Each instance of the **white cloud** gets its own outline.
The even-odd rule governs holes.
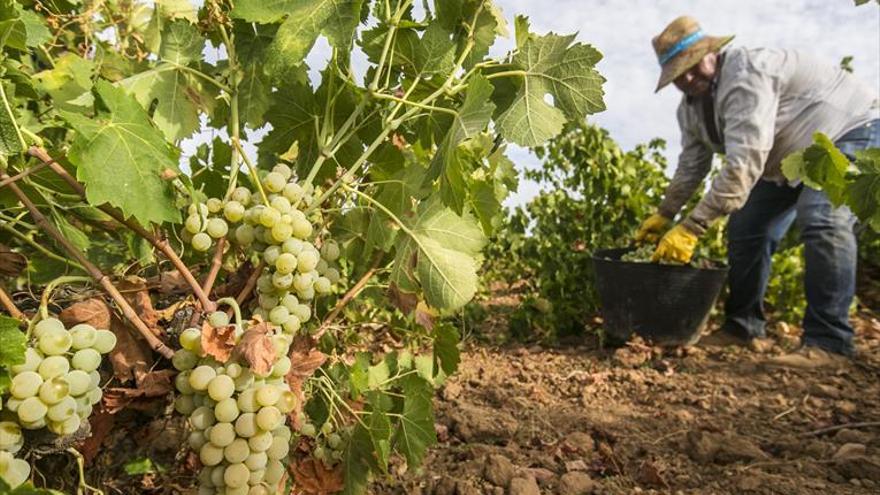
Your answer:
[[[580,33],[577,40],[595,45],[606,55],[598,68],[608,81],[605,85],[607,110],[590,119],[609,130],[625,149],[659,136],[668,142],[667,155],[673,168],[679,148],[679,133],[675,118],[675,109],[680,97],[676,89],[670,87],[654,95],[659,70],[650,41],[669,21],[682,14],[692,15],[698,19],[707,33],[720,35],[735,34],[734,44],[739,46],[792,48],[814,52],[836,63],[846,55],[854,56],[855,73],[880,91],[880,9],[873,5],[854,7],[852,0],[809,0],[798,2],[771,0],[647,0],[609,1],[557,0],[550,2],[527,0],[496,0],[509,20],[517,13],[529,16],[534,32]],[[537,159],[524,150],[512,151],[512,157],[520,168],[537,166]],[[509,200],[507,204],[520,204],[536,193],[536,185],[523,183],[520,192]],[[510,48],[512,41],[506,40],[495,48],[500,52]]]

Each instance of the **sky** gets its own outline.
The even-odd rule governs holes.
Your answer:
[[[674,169],[681,139],[674,113],[681,95],[672,85],[655,94],[659,68],[650,41],[675,17],[686,14],[697,18],[706,33],[713,35],[735,34],[732,46],[789,48],[811,51],[835,63],[848,55],[852,55],[855,74],[880,92],[880,8],[874,3],[855,8],[853,0],[503,0],[496,0],[512,29],[514,16],[518,14],[529,16],[532,31],[542,35],[551,31],[561,34],[578,33],[577,41],[592,44],[605,55],[597,68],[607,80],[604,86],[606,110],[587,119],[606,128],[625,150],[658,137],[666,139],[670,174]],[[324,66],[330,52],[327,41],[320,38],[306,60],[317,78],[318,69]],[[526,149],[510,146],[507,153],[520,170],[537,167],[539,160]],[[508,198],[506,206],[523,205],[540,190],[535,183],[523,180],[518,191]],[[511,38],[499,38],[490,53],[501,57],[515,45]],[[207,135],[200,135],[183,144],[185,156],[198,143],[211,138]],[[253,140],[261,138],[264,132],[251,134],[251,143],[245,143],[247,151],[254,153]],[[354,54],[354,68],[357,73],[364,57]]]
[[[706,33],[713,35],[735,34],[732,46],[789,48],[812,51],[836,63],[845,56],[852,55],[855,74],[880,92],[880,7],[874,4],[855,7],[852,0],[607,0],[495,0],[510,22],[515,14],[528,15],[534,32],[579,33],[578,41],[591,44],[605,54],[597,69],[605,76],[606,111],[587,119],[606,128],[625,150],[656,137],[665,138],[671,171],[675,166],[680,136],[674,113],[681,96],[672,85],[654,94],[659,70],[650,42],[671,20],[680,15],[691,15],[697,19]],[[509,155],[520,169],[537,166],[538,160],[525,149],[511,149]],[[508,199],[507,205],[523,204],[539,190],[534,183],[521,182],[520,191]],[[506,51],[513,44],[513,40],[503,40],[495,46],[496,53]]]

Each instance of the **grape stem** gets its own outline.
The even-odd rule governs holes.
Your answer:
[[[50,281],[45,287],[41,299],[39,310],[40,319],[44,320],[50,318],[48,311],[48,306],[51,293],[58,285],[79,282],[87,282],[91,281],[91,277],[81,276],[60,276]]]
[[[105,204],[98,207],[117,221],[148,241],[163,254],[182,275],[205,311],[213,311],[217,305],[209,299],[192,273],[173,249],[166,239],[156,236],[134,221],[126,219],[119,210]],[[43,149],[39,147],[30,147],[28,154],[37,158],[47,165],[84,199],[87,199],[84,187],[54,159]]]
[[[222,265],[222,258],[226,243],[226,238],[224,237],[218,240],[211,264],[210,270],[203,283],[202,288],[203,292],[207,295],[210,295],[213,287]]]
[[[240,308],[237,302],[234,298],[226,297],[218,299],[217,304],[225,304],[231,307],[234,311],[235,321],[238,326],[243,328],[242,323],[242,316]]]
[[[19,320],[24,320],[25,316],[15,305],[12,299],[2,287],[0,287],[0,302],[12,318]]]
[[[120,308],[125,316],[145,339],[152,349],[168,359],[172,357],[174,352],[155,336],[124,297],[106,275],[96,266],[89,261],[87,257],[57,230],[37,208],[27,195],[13,182],[8,186],[28,210],[38,226],[61,245],[68,254],[78,261],[98,284],[102,286]],[[0,175],[0,179],[9,178],[5,173]]]
[[[41,163],[33,167],[28,168],[11,177],[0,182],[0,189],[6,185],[11,182],[14,182],[23,178],[46,167],[48,165],[45,163]]]
[[[384,254],[380,252],[375,255],[371,267],[344,295],[337,303],[321,324],[315,333],[312,337],[316,341],[320,339],[323,334],[329,329],[333,321],[337,318],[340,313],[362,290],[375,273],[379,266]]]
[[[232,141],[234,149],[238,150],[248,169],[253,183],[255,187],[258,191],[263,201],[264,205],[269,206],[270,204],[261,182],[257,173],[257,169],[251,161],[242,147],[239,138],[233,138]]]
[[[253,270],[242,289],[236,297],[236,301],[239,306],[245,302],[252,292],[256,285],[257,281],[261,274],[265,265],[263,261],[260,261]]]
[[[72,447],[67,449],[68,452],[73,455],[76,460],[79,478],[79,485],[77,489],[77,495],[84,495],[89,492],[99,495],[104,495],[104,492],[87,484],[85,480],[84,467],[84,460],[82,454]]]

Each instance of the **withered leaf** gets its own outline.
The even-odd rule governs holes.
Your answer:
[[[306,348],[307,339],[300,339],[295,341],[290,353],[291,367],[285,378],[292,392],[297,395],[298,400],[295,407],[289,414],[292,424],[295,429],[299,429],[301,425],[299,418],[305,399],[303,392],[303,385],[307,379],[311,377],[315,372],[319,368],[326,362],[327,356],[321,352],[313,348]]]
[[[414,317],[416,322],[430,332],[434,327],[434,314],[430,307],[424,302],[420,301],[417,305],[415,310]]]
[[[220,362],[224,363],[229,360],[235,347],[235,326],[231,325],[220,327],[213,327],[206,321],[202,324],[201,337],[201,346],[204,352]]]
[[[152,366],[153,362],[152,352],[147,342],[124,321],[113,315],[110,324],[110,330],[117,336],[117,344],[108,357],[114,370],[114,374],[122,383],[134,378],[139,382]]]
[[[159,314],[153,307],[146,280],[135,276],[131,276],[121,281],[117,284],[119,289],[141,319],[146,325],[158,335],[163,332],[159,328]]]
[[[112,430],[115,424],[116,417],[104,409],[100,407],[96,412],[89,417],[91,435],[83,440],[78,449],[84,457],[86,464],[90,464],[101,449],[103,441]]]
[[[392,282],[389,286],[387,293],[390,302],[402,312],[408,316],[413,310],[415,310],[419,302],[416,294],[402,291],[397,285]]]
[[[271,330],[271,326],[266,322],[259,322],[251,326],[244,333],[235,349],[236,356],[240,356],[250,367],[253,372],[258,376],[265,376],[270,372],[276,359],[276,354],[273,342],[269,334]]]
[[[322,462],[311,459],[307,459],[295,462],[292,466],[294,474],[294,479],[295,489],[299,490],[299,493],[310,495],[329,495],[334,494],[343,489],[344,485],[341,464],[333,468],[326,468]]]
[[[164,397],[173,390],[172,378],[175,374],[174,370],[166,369],[145,373],[136,388],[107,388],[104,392],[103,405],[110,414],[114,414],[123,409],[132,406],[135,402],[145,399],[153,399],[159,397]],[[136,408],[143,409],[147,404],[139,404]]]
[[[102,298],[97,297],[76,303],[62,310],[59,317],[67,328],[83,323],[88,324],[98,329],[110,329],[111,323],[111,310]]]

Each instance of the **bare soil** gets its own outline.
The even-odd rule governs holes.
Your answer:
[[[798,329],[776,324],[773,346],[760,353],[744,348],[700,346],[669,352],[636,341],[623,348],[602,350],[589,341],[558,348],[472,345],[463,354],[459,373],[449,380],[435,398],[440,445],[433,448],[422,469],[405,474],[402,481],[377,482],[372,493],[457,495],[496,494],[742,494],[880,494],[880,423],[880,407],[880,322],[873,313],[863,312],[856,316],[858,357],[838,369],[816,371],[772,370],[762,364],[769,358],[797,345]]]

